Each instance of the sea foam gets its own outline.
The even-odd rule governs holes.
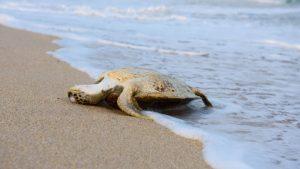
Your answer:
[[[156,112],[150,111],[143,111],[143,114],[147,115],[151,117],[158,123],[168,128],[175,133],[181,136],[191,139],[198,140],[202,143],[204,143],[203,151],[205,160],[214,168],[223,169],[253,169],[250,165],[244,162],[245,154],[246,147],[244,147],[239,143],[225,137],[219,134],[214,134],[210,132],[209,133],[204,131],[198,127],[193,127],[192,125],[188,124],[184,121],[167,115],[160,114]]]
[[[39,12],[58,13],[73,14],[81,16],[96,17],[108,18],[131,19],[142,20],[146,21],[159,20],[163,21],[164,20],[187,21],[187,16],[173,14],[165,5],[145,7],[133,8],[129,8],[131,7],[125,9],[112,6],[107,7],[103,8],[93,8],[89,6],[83,5],[72,5],[50,4],[52,5],[46,4],[37,4],[26,2],[21,2],[17,3],[13,2],[7,2],[0,4],[0,8],[5,9],[22,11],[27,12]]]
[[[283,41],[273,40],[263,40],[262,43],[263,43],[276,46],[284,48],[291,49],[300,50],[300,44],[291,44]]]
[[[15,19],[11,16],[5,14],[1,14],[0,12],[0,23],[6,25],[11,22],[13,22],[11,21]]]

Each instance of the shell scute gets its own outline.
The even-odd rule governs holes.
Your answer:
[[[167,75],[161,74],[155,71],[148,69],[140,68],[136,68],[130,67],[132,68],[125,68],[106,72],[106,77],[112,80],[117,81],[118,85],[125,87],[127,87],[134,84],[139,86],[139,90],[136,95],[138,97],[142,99],[145,98],[160,98],[166,99],[171,98],[175,99],[198,98],[191,90],[189,86],[185,83],[173,77]]]

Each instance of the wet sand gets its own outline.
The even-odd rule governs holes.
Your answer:
[[[89,83],[94,82],[88,75],[73,68],[66,63],[47,55],[45,52],[59,48],[51,42],[56,38],[0,26],[0,102],[0,168],[31,168],[148,168],[193,168],[210,168],[205,162],[201,154],[202,147],[199,142],[183,138],[174,134],[167,129],[153,122],[128,116],[115,109],[96,106],[87,106],[72,104],[68,101],[66,93],[67,89],[74,84]]]

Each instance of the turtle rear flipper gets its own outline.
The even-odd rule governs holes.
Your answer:
[[[213,107],[211,103],[207,98],[201,91],[201,90],[198,89],[194,87],[191,87],[194,94],[201,97],[202,100],[207,107]]]

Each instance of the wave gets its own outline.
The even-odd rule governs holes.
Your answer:
[[[286,42],[275,40],[264,40],[260,42],[271,45],[280,47],[290,49],[300,50],[300,44],[291,44]]]
[[[188,20],[186,16],[173,14],[169,8],[164,5],[146,7],[134,8],[131,7],[127,8],[121,8],[110,6],[98,9],[93,8],[89,6],[83,5],[74,5],[70,6],[62,4],[52,5],[54,4],[36,4],[24,2],[8,2],[0,4],[0,9],[5,9],[21,11],[34,12],[41,12],[54,13],[58,14],[63,13],[73,14],[79,16],[88,16],[95,17],[110,18],[127,19],[131,19],[147,21],[158,21],[165,20],[184,21]]]
[[[118,47],[127,48],[131,49],[147,51],[160,53],[161,54],[175,55],[190,56],[208,56],[209,54],[205,52],[200,52],[186,51],[170,49],[166,49],[160,48],[152,47],[137,45],[133,45],[131,44],[118,42],[106,40],[97,40],[97,43],[103,45],[108,45]]]
[[[78,15],[84,16],[103,17],[103,18],[110,17],[116,18],[127,19],[146,20],[144,21],[151,20],[160,20],[158,21],[165,20],[166,20],[186,21],[187,17],[180,15],[176,15],[171,13],[169,9],[165,6],[163,5],[161,6],[157,6],[142,8],[125,8],[125,9],[114,7],[107,7],[101,10],[96,10],[92,8],[85,6],[79,6],[74,8],[74,13]]]

